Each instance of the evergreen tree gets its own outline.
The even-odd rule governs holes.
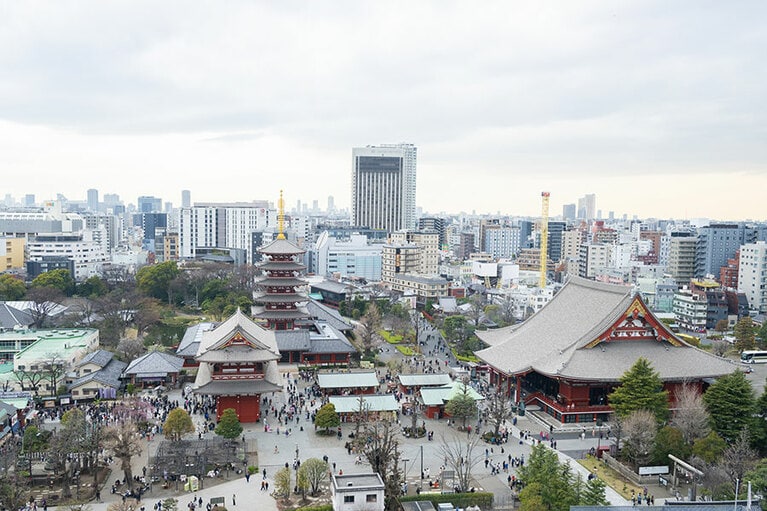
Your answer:
[[[466,382],[462,382],[459,388],[459,392],[451,399],[447,403],[444,410],[453,418],[462,420],[462,424],[465,429],[467,420],[476,417],[478,412],[476,401],[471,395],[469,390],[470,388]]]
[[[559,463],[556,452],[546,447],[541,443],[533,447],[528,462],[518,470],[519,478],[525,482],[526,488],[520,492],[520,500],[523,509],[540,509],[550,511],[568,511],[571,505],[576,505],[581,498],[575,490],[575,482],[569,465]]]
[[[728,444],[733,442],[739,437],[740,432],[750,427],[753,423],[756,410],[756,402],[753,388],[742,371],[737,370],[732,373],[722,377],[707,390],[703,397],[707,409],[710,415],[712,429],[718,433]]]
[[[327,403],[318,410],[315,419],[315,428],[324,428],[326,434],[329,433],[330,428],[334,428],[340,426],[340,418],[335,410],[335,406],[331,403]]]
[[[712,464],[721,457],[722,454],[727,447],[727,443],[714,431],[711,431],[706,437],[698,439],[694,442],[692,451],[693,455],[702,459],[708,464]]]
[[[624,419],[636,410],[647,410],[651,412],[659,423],[665,422],[669,415],[668,394],[663,388],[663,384],[658,373],[652,367],[647,359],[640,357],[637,361],[620,379],[621,383],[608,397],[609,402],[619,419]]]
[[[236,413],[235,409],[231,408],[227,408],[223,412],[218,424],[215,429],[215,433],[220,436],[227,439],[234,439],[239,437],[243,430],[243,428]]]
[[[651,453],[651,463],[658,465],[666,465],[669,461],[668,455],[671,454],[682,459],[687,459],[692,451],[692,446],[686,442],[682,433],[679,429],[669,426],[665,426],[659,430],[655,438]]]
[[[582,492],[581,493],[579,505],[586,506],[606,506],[610,504],[605,495],[606,489],[606,485],[604,481],[597,477],[593,477],[592,479],[588,480]]]
[[[755,327],[752,320],[749,316],[745,316],[736,323],[734,328],[735,344],[736,349],[740,352],[752,349],[755,347]]]

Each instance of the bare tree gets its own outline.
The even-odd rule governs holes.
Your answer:
[[[469,298],[470,309],[468,315],[473,322],[475,327],[479,326],[479,321],[484,310],[485,305],[486,301],[484,293],[477,292]]]
[[[137,430],[136,425],[132,422],[123,422],[107,429],[105,433],[105,444],[113,453],[116,458],[120,460],[126,483],[129,491],[133,491],[133,475],[131,463],[133,457],[140,455],[142,451],[141,438]]]
[[[510,294],[505,294],[499,303],[499,314],[502,321],[504,325],[511,325],[515,323],[516,319],[514,316],[514,300]]]
[[[120,341],[117,347],[117,351],[123,360],[127,361],[131,361],[144,354],[145,350],[143,343],[140,339],[132,338],[125,338]]]
[[[146,332],[148,328],[158,323],[162,317],[162,305],[159,300],[148,298],[142,298],[134,308],[133,323],[137,330],[139,336],[142,336]]]
[[[51,395],[58,395],[58,386],[67,371],[67,365],[59,353],[48,353],[45,360],[39,365],[45,375],[45,379],[49,381],[51,389]]]
[[[359,319],[359,334],[363,350],[366,355],[370,353],[374,347],[374,341],[376,338],[378,330],[380,330],[382,322],[380,311],[374,300],[368,304],[367,310],[363,316]]]
[[[684,384],[676,393],[676,409],[671,424],[680,430],[684,439],[688,444],[692,444],[696,439],[705,437],[710,431],[709,423],[710,417],[705,407],[702,397],[697,388],[689,384]]]
[[[744,428],[735,442],[727,447],[722,455],[720,465],[731,478],[733,483],[737,480],[743,480],[744,474],[754,467],[758,458],[756,452],[750,447],[748,433]]]
[[[498,438],[500,429],[504,422],[512,417],[512,411],[509,397],[502,392],[500,388],[495,388],[486,402],[488,418],[494,429],[494,436]]]
[[[319,492],[321,486],[328,479],[328,464],[323,460],[316,458],[310,458],[301,464],[298,471],[299,475],[303,474],[309,487],[312,496],[316,496]]]
[[[650,454],[657,431],[657,422],[654,414],[648,410],[641,409],[633,412],[624,419],[622,419],[623,451],[627,459],[633,463],[637,467],[642,466],[649,458]]]
[[[36,397],[39,393],[39,388],[41,383],[45,378],[45,373],[41,371],[31,370],[27,371],[25,368],[24,370],[17,370],[13,372],[14,376],[21,386],[21,390],[32,390]]]
[[[480,438],[477,434],[466,439],[455,436],[451,439],[442,438],[442,442],[440,446],[440,451],[446,461],[446,467],[454,471],[458,482],[459,490],[463,492],[469,491],[472,471],[481,458],[475,455],[474,451],[477,446]]]
[[[54,310],[59,307],[59,303],[64,297],[63,293],[57,289],[49,287],[41,287],[37,288],[31,288],[27,293],[27,298],[31,303],[31,307],[29,310],[33,320],[33,325],[37,328],[42,328]]]
[[[392,511],[399,508],[397,497],[400,492],[400,486],[402,475],[398,465],[400,458],[398,429],[396,424],[388,420],[370,422],[364,433],[367,440],[362,446],[362,454],[371,465],[371,470],[378,473],[383,480],[385,487],[385,510]]]
[[[23,508],[26,500],[29,481],[27,477],[23,475],[24,471],[20,464],[20,447],[17,442],[7,442],[0,451],[0,502],[8,509],[14,510]]]
[[[715,356],[724,357],[729,350],[730,346],[726,341],[712,341],[711,346],[712,344],[712,352]]]

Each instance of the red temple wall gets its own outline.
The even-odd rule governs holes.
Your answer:
[[[260,417],[260,396],[219,396],[217,403],[217,419],[219,419],[225,409],[230,408],[235,409],[241,423],[252,423],[257,421]]]

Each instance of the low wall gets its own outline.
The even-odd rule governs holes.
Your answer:
[[[641,476],[605,452],[602,457],[602,458],[609,467],[617,471],[624,477],[633,483],[639,486],[645,486],[658,482],[658,475],[645,475]]]

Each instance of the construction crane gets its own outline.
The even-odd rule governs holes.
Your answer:
[[[550,193],[545,191],[541,193],[542,201],[541,226],[540,229],[540,265],[539,286],[542,290],[546,287],[547,273],[547,265],[548,227],[549,207]]]

